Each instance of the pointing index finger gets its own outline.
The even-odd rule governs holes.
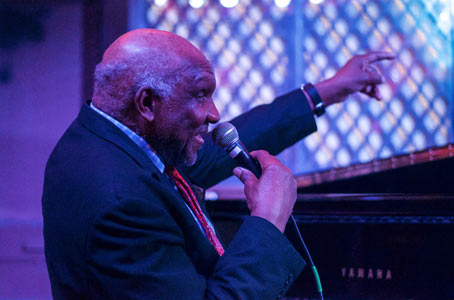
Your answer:
[[[391,60],[395,58],[395,56],[394,54],[390,52],[381,51],[377,51],[375,52],[371,52],[367,54],[366,55],[366,61],[367,59],[368,63],[372,63],[383,60]]]

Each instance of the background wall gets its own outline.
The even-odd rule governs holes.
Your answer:
[[[0,245],[0,298],[11,299],[32,298],[49,295],[49,285],[43,257],[41,206],[40,198],[42,190],[44,168],[48,157],[56,142],[67,126],[76,116],[80,106],[82,86],[82,8],[81,4],[67,4],[63,5],[46,5],[8,6],[11,13],[25,16],[20,21],[35,19],[31,26],[40,28],[35,36],[19,30],[12,38],[17,40],[16,44],[1,51],[3,67],[8,69],[8,78],[0,83],[1,106],[0,113],[1,124],[0,129],[1,144],[0,149]]]
[[[54,146],[65,130],[78,114],[82,101],[88,98],[91,93],[92,72],[104,48],[126,29],[127,1],[59,1],[43,0],[41,1],[3,1],[0,5],[0,178],[0,299],[51,299],[49,280],[43,254],[44,248],[42,234],[41,197],[45,164]],[[116,18],[105,18],[104,15],[114,15]]]
[[[23,38],[12,48],[2,52],[2,59],[9,70],[9,79],[0,84],[0,92],[2,99],[2,109],[0,110],[2,146],[0,150],[0,161],[2,168],[0,175],[1,186],[0,195],[0,206],[2,217],[20,217],[26,219],[33,219],[40,216],[40,204],[36,196],[41,193],[45,163],[54,145],[67,126],[75,117],[79,109],[81,99],[82,73],[82,6],[75,4],[39,7],[43,15],[39,19],[40,37],[34,40]]]

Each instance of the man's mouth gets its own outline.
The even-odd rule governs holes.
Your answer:
[[[201,136],[208,132],[208,126],[203,126],[199,128],[200,129],[195,132],[198,134],[194,135],[194,137],[195,143],[198,150],[204,143],[204,138]]]

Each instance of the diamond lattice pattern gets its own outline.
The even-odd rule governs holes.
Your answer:
[[[281,154],[280,158],[297,173],[337,167],[445,144],[452,141],[452,99],[453,95],[452,72],[452,19],[449,1],[443,0],[424,1],[410,0],[376,1],[347,0],[327,1],[317,5],[305,0],[293,1],[287,8],[280,8],[271,1],[240,0],[238,5],[233,8],[225,8],[216,1],[210,1],[200,8],[192,8],[184,1],[150,2],[146,12],[146,19],[150,27],[174,32],[186,38],[196,45],[213,62],[218,86],[214,99],[225,121],[255,106],[270,102],[279,94],[298,87],[301,82],[316,82],[330,77],[352,56],[370,49],[391,51],[396,54],[397,60],[376,65],[387,81],[380,89],[384,99],[381,103],[360,95],[350,97],[345,103],[329,107],[325,116],[317,119],[318,131]]]

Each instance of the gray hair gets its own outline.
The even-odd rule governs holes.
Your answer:
[[[164,70],[160,67],[157,71],[151,66],[142,62],[131,63],[133,62],[119,62],[99,63],[96,67],[94,74],[94,87],[93,100],[98,107],[120,121],[126,121],[128,114],[134,106],[134,97],[137,91],[142,87],[149,87],[154,93],[154,94],[162,99],[166,99],[170,98],[175,88],[183,79],[183,74],[177,70]]]

